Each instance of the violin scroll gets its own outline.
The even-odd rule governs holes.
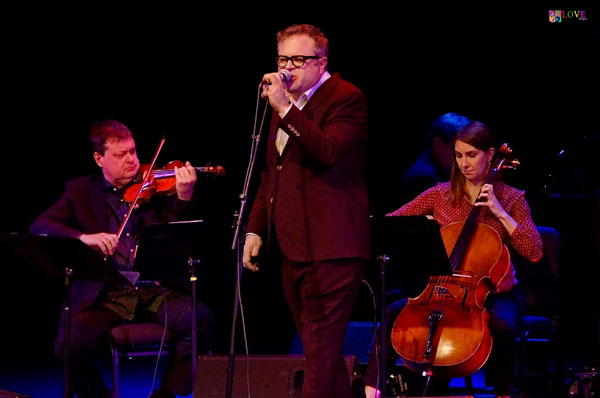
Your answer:
[[[197,172],[211,174],[219,176],[225,175],[225,169],[221,166],[206,166],[204,167],[195,167],[195,168]]]

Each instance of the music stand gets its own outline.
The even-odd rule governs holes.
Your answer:
[[[373,229],[373,252],[380,266],[379,270],[380,274],[380,346],[374,348],[381,353],[380,360],[381,378],[377,387],[385,395],[386,368],[385,353],[387,330],[387,323],[385,315],[386,305],[386,281],[392,281],[407,297],[413,297],[417,295],[424,289],[432,275],[451,275],[452,271],[441,236],[437,222],[424,216],[401,216],[397,217],[388,217],[374,218],[372,223]]]
[[[202,247],[202,242],[206,240],[208,224],[201,220],[194,220],[190,221],[181,221],[162,224],[151,224],[145,227],[141,236],[134,264],[134,270],[140,273],[140,280],[158,281],[167,285],[177,284],[185,278],[189,278],[191,290],[192,312],[192,378],[196,376],[197,364],[197,324],[196,313],[197,309],[196,294],[196,266],[201,263],[200,254]]]
[[[64,379],[63,394],[64,398],[70,398],[69,379],[69,361],[71,333],[71,289],[72,279],[121,284],[126,285],[131,283],[115,269],[106,264],[101,254],[93,250],[78,239],[72,238],[11,233],[0,233],[0,243],[14,252],[48,278],[53,280],[61,271],[64,278],[65,296],[63,308],[64,314],[64,329],[65,337],[64,360]]]

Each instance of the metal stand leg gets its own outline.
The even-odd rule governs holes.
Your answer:
[[[378,259],[380,266],[380,283],[381,287],[380,292],[380,326],[379,331],[380,335],[379,343],[380,341],[379,347],[375,347],[380,351],[380,376],[378,390],[379,388],[383,396],[385,396],[387,375],[386,362],[387,327],[386,312],[386,278],[385,278],[387,262],[389,261],[389,257],[386,255],[380,255]]]
[[[198,353],[197,352],[197,310],[196,287],[197,276],[196,275],[196,265],[200,263],[200,260],[189,258],[188,260],[188,264],[190,267],[190,280],[191,284],[192,304],[192,380],[196,380],[195,379],[197,372]],[[196,384],[197,383],[193,382],[193,391],[195,388]],[[193,392],[194,398],[196,396]]]
[[[71,320],[70,295],[71,279],[73,275],[73,269],[67,267],[65,270],[65,277],[64,281],[65,291],[65,297],[63,310],[64,312],[64,334],[65,342],[63,355],[63,369],[64,375],[63,398],[72,398],[73,395],[70,386],[70,356],[71,334]]]

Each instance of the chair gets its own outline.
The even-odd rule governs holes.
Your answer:
[[[128,324],[117,326],[110,330],[108,339],[112,354],[112,375],[113,397],[120,398],[119,377],[119,357],[129,358],[147,356],[157,356],[166,354],[168,343],[174,341],[175,335],[167,329],[166,334],[163,326],[155,323],[138,323],[136,324]],[[161,349],[161,342],[165,343]]]
[[[552,339],[556,332],[558,307],[557,294],[558,276],[559,272],[561,237],[555,229],[550,227],[537,227],[543,242],[543,256],[539,264],[529,264],[518,271],[518,276],[527,307],[526,313],[521,317],[521,329],[519,339],[519,361],[518,366],[519,396],[523,396],[527,386],[527,379],[533,376],[542,376],[548,369],[539,372],[534,372],[529,368],[528,357],[531,345],[540,343],[550,345],[549,349],[545,351],[548,355],[552,353]]]

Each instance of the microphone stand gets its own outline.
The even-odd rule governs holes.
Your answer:
[[[242,260],[243,246],[244,242],[240,239],[243,229],[242,222],[247,201],[247,196],[258,149],[258,145],[260,141],[262,128],[264,123],[267,107],[265,106],[260,126],[257,134],[256,129],[259,105],[260,91],[260,85],[257,99],[253,133],[251,137],[252,141],[249,162],[242,192],[239,196],[240,200],[240,209],[234,213],[234,221],[235,231],[231,249],[236,251],[236,280],[231,332],[230,335],[229,358],[227,372],[227,382],[226,397],[231,398],[233,390],[233,380],[235,360],[235,337],[236,325],[240,304],[240,299],[241,293],[240,289],[241,281],[241,274],[243,267]]]
[[[380,312],[379,345],[376,345],[376,350],[379,350],[380,355],[377,359],[379,360],[377,389],[380,389],[382,397],[385,395],[387,380],[386,358],[387,336],[386,301],[386,270],[387,264],[390,259],[387,255],[383,254],[377,257],[380,267],[379,271],[380,273]]]
[[[71,343],[71,292],[72,278],[74,272],[72,268],[66,267],[64,275],[65,299],[63,304],[64,316],[63,324],[64,326],[64,333],[65,343],[63,353],[63,357],[64,361],[63,366],[64,379],[63,392],[63,398],[71,398],[72,396],[70,382],[70,365]]]

